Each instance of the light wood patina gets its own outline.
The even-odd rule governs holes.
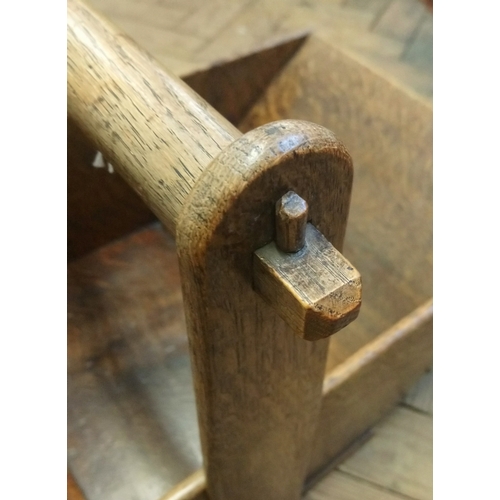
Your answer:
[[[277,299],[274,310],[252,289],[254,252],[274,239],[275,202],[291,189],[313,203],[309,204],[311,221],[336,248],[341,249],[347,220],[352,178],[351,162],[343,146],[325,128],[305,122],[287,121],[261,127],[248,133],[225,150],[204,173],[193,190],[177,230],[177,242],[181,268],[189,337],[193,353],[195,385],[199,404],[199,419],[207,473],[209,496],[222,499],[299,498],[310,458],[310,448],[320,410],[322,381],[328,344],[324,339],[312,344],[292,334],[293,329],[275,312],[283,304]],[[319,275],[312,273],[301,285],[305,295]],[[304,325],[303,336],[316,335],[317,325],[312,321]]]
[[[222,149],[242,134],[183,82],[158,64],[130,39],[82,1],[70,0],[68,4],[68,114],[143,199],[163,223],[174,233],[177,219],[184,202],[202,171]]]
[[[349,154],[331,131],[312,123],[290,120],[264,125],[242,136],[238,131],[179,80],[161,68],[124,36],[80,1],[68,1],[68,114],[170,230],[176,233],[193,367],[200,429],[208,493],[213,500],[269,498],[288,500],[299,499],[310,459],[313,438],[320,410],[322,385],[328,344],[324,339],[312,344],[303,339],[323,339],[356,318],[361,298],[360,276],[340,254],[346,228],[352,182],[352,166]],[[275,203],[291,189],[309,203],[309,223],[302,251],[266,260],[259,251],[275,240]],[[265,261],[267,265],[254,267],[258,261]]]

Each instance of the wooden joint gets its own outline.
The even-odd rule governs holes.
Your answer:
[[[201,440],[209,497],[224,500],[253,500],[257,498],[280,500],[299,500],[307,471],[314,432],[319,414],[328,343],[324,341],[308,342],[294,334],[283,307],[280,314],[266,303],[255,289],[254,254],[276,238],[276,201],[290,190],[309,202],[310,218],[326,240],[315,238],[314,228],[307,226],[304,249],[294,253],[277,252],[300,263],[309,255],[312,264],[318,260],[317,269],[312,274],[321,286],[325,272],[316,256],[334,247],[341,250],[346,226],[352,181],[352,162],[348,153],[332,132],[308,122],[288,120],[266,124],[247,133],[225,148],[202,173],[189,195],[177,222],[176,235],[197,399]],[[276,304],[282,304],[295,288],[300,292],[299,282],[291,286],[284,277],[266,287],[270,293],[281,294]],[[324,330],[322,315],[313,310],[305,314],[306,333],[310,339]],[[311,301],[319,307],[331,308],[326,297],[322,303],[313,295]],[[261,276],[268,274],[263,261]]]
[[[305,243],[305,237],[308,214],[308,207],[307,202],[293,191],[288,191],[276,204],[276,243],[279,249],[285,252],[291,253],[296,252],[302,249]]]
[[[282,251],[278,242],[273,242],[254,252],[253,270],[254,288],[275,310],[299,336],[307,340],[316,340],[330,336],[346,326],[358,316],[361,304],[361,275],[350,263],[310,222],[305,228],[303,249],[293,254]]]

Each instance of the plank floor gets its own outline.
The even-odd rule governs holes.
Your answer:
[[[300,32],[314,32],[343,48],[352,51],[402,85],[428,98],[432,97],[432,14],[420,0],[272,0],[215,0],[208,2],[193,0],[90,0],[93,4],[161,62],[178,75],[183,76],[221,61],[237,58]]]
[[[432,498],[432,372],[422,377],[407,395],[401,404],[396,408],[374,428],[371,438],[354,453],[321,479],[305,496],[304,500],[431,500]]]
[[[428,99],[432,99],[432,15],[422,2],[415,0],[273,0],[215,0],[208,2],[193,0],[91,0],[91,2],[161,62],[180,77],[222,61],[237,58],[300,32],[314,31],[339,46],[355,53],[394,81]],[[320,480],[305,496],[305,500],[427,500],[432,498],[432,373],[424,376],[394,411],[374,428],[372,436],[363,446]]]

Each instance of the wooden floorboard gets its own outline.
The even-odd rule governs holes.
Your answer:
[[[188,16],[193,14],[193,11],[179,6],[171,6],[163,3],[143,2],[138,2],[111,0],[105,0],[100,6],[102,12],[112,18],[117,19],[119,18],[131,20],[135,19],[139,22],[168,31],[176,31],[176,27]]]
[[[195,10],[178,25],[177,29],[193,36],[201,36],[208,40],[218,38],[220,33],[228,26],[234,23],[235,18],[248,6],[252,4],[250,0],[230,2],[218,0],[214,1],[200,3],[200,8]]]
[[[286,2],[282,0],[277,0],[270,2],[263,0],[256,0],[248,4],[233,18],[232,22],[227,24],[202,50],[193,55],[193,59],[203,65],[209,65],[213,61],[228,60],[237,58],[273,43],[278,43],[280,39],[293,33],[292,30],[282,30],[281,26],[286,15]]]
[[[391,1],[392,0],[344,0],[343,5],[347,8],[353,9],[361,11],[368,11],[372,12],[375,16],[380,17],[387,8]]]
[[[432,414],[432,373],[428,373],[414,386],[402,404],[374,428],[372,437],[332,471],[327,474],[305,495],[303,500],[430,500],[432,496]]]
[[[402,41],[406,41],[415,32],[427,13],[426,9],[422,3],[414,0],[393,0],[380,18],[372,27],[374,32],[395,39]]]
[[[356,477],[338,470],[335,470],[327,476],[310,491],[305,495],[304,500],[406,500],[407,497],[397,493],[389,491],[379,486],[360,479]]]
[[[417,500],[430,500],[432,496],[432,417],[402,406],[397,408],[374,429],[374,436],[358,451],[339,466],[340,470],[365,481],[378,485],[386,490],[407,496]]]
[[[401,60],[409,64],[425,73],[432,75],[432,64],[433,60],[432,56],[433,36],[433,26],[431,17],[425,16],[416,33],[414,38],[410,40],[402,55]]]
[[[432,415],[433,411],[433,373],[429,372],[423,376],[415,386],[409,392],[404,399],[404,403],[415,409]]]
[[[200,2],[192,0],[91,0],[93,4],[105,14],[161,62],[178,75],[184,76],[193,71],[209,67],[218,62],[237,58],[278,42],[282,39],[304,31],[320,32],[340,47],[352,50],[395,78],[403,85],[426,97],[432,96],[432,13],[418,0],[276,0],[272,2],[261,0],[219,0],[211,2]]]

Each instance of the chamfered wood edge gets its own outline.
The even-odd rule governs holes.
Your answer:
[[[178,484],[172,489],[164,495],[158,500],[208,500],[206,493],[206,479],[203,469],[199,469]]]
[[[324,377],[321,416],[316,434],[314,454],[309,470],[308,486],[314,485],[314,477],[321,476],[321,471],[347,449],[352,443],[391,409],[422,373],[432,365],[432,298],[375,339]],[[356,437],[335,435],[339,426],[334,426],[335,421],[341,420],[345,423],[350,423],[353,419],[357,422],[356,429],[362,422],[363,431],[354,432]],[[375,393],[376,405],[365,411],[360,411],[366,400],[363,396],[373,390],[373,384],[370,379],[375,379],[380,390]],[[206,490],[202,489],[199,494],[173,497],[165,496],[160,500],[206,500]],[[201,469],[181,483],[185,486],[190,483],[200,488],[200,482],[204,483],[204,474]],[[344,413],[336,413],[335,408],[344,404]],[[359,395],[359,398],[346,398],[346,394]]]
[[[283,252],[277,247],[276,242],[272,242],[255,252],[253,273],[254,287],[259,293],[293,329],[302,338],[313,341],[328,337],[340,330],[356,319],[361,307],[361,291],[362,287],[360,274],[348,260],[311,224],[307,224],[305,229],[304,246],[299,252],[291,253]]]

